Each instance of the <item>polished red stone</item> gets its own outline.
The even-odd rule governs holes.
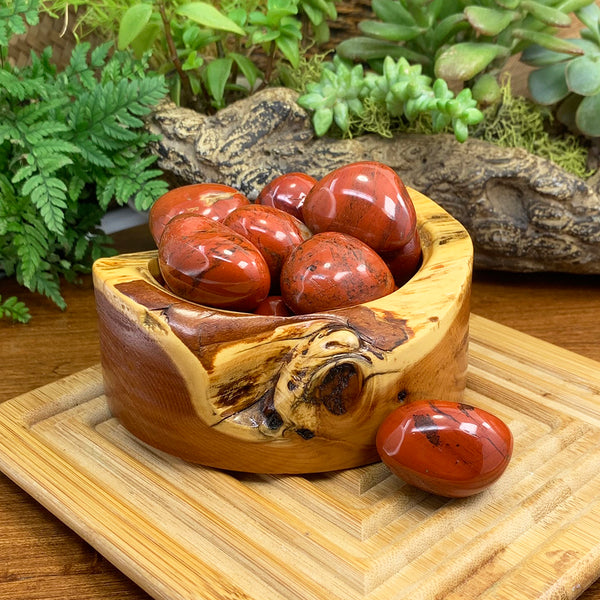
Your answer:
[[[307,194],[313,187],[317,180],[309,175],[299,172],[292,172],[275,178],[264,187],[260,192],[257,198],[256,202],[262,205],[275,207],[288,213],[301,220],[302,220],[302,211],[301,209]]]
[[[393,473],[408,483],[431,493],[449,497],[466,497],[484,490],[500,477],[508,465],[512,454],[513,438],[510,429],[502,420],[482,409],[465,404],[446,401],[416,401],[399,407],[384,420],[377,433],[376,445],[382,460]]]
[[[188,300],[213,307],[250,312],[267,297],[270,287],[270,277],[268,267],[260,252],[246,239],[221,223],[204,216],[184,214],[175,217],[167,224],[159,244],[158,257],[160,270],[166,284],[174,293]]]
[[[405,186],[394,170],[380,163],[368,161],[350,164],[336,169],[317,182],[307,196],[302,207],[303,220],[313,233],[328,231],[336,231],[346,233],[361,240],[378,252],[387,252],[396,251],[410,241],[416,229],[416,213],[411,199]]]
[[[247,206],[243,206],[232,212],[224,219],[223,223],[250,241],[262,254],[269,268],[272,285],[278,284],[282,265],[293,249],[298,246],[312,235],[309,229],[300,221],[288,213],[272,207],[253,204]]]
[[[398,287],[400,287],[412,278],[418,270],[421,263],[422,255],[420,236],[417,229],[411,240],[400,249],[393,252],[383,253],[381,255],[391,272]]]
[[[258,305],[254,312],[255,314],[271,316],[289,316],[292,314],[288,307],[285,304],[282,297],[277,295],[269,296]]]
[[[149,228],[157,246],[165,226],[176,214],[189,213],[201,215],[216,220],[221,221],[231,212],[240,206],[250,204],[248,198],[234,188],[226,185],[211,183],[200,183],[174,188],[156,200],[149,212]]]
[[[359,240],[348,235],[335,232],[326,232],[315,235],[293,250],[282,269],[280,281],[281,293],[285,302],[295,314],[303,314],[350,306],[379,298],[392,292],[395,288],[393,277],[384,262],[375,251]]]

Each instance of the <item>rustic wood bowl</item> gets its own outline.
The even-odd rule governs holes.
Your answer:
[[[177,297],[162,285],[155,251],[99,259],[94,266],[94,281],[99,322],[102,364],[106,394],[111,411],[132,434],[151,446],[194,463],[235,471],[271,473],[309,473],[349,468],[377,461],[375,435],[383,418],[400,404],[426,398],[460,401],[465,387],[473,248],[467,231],[443,209],[422,194],[409,190],[416,208],[423,255],[422,266],[412,279],[397,291],[377,300],[347,308],[298,316],[274,317],[219,310],[195,304]]]

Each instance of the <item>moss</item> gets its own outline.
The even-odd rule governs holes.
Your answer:
[[[348,137],[358,136],[367,133],[376,134],[385,138],[392,138],[396,128],[393,122],[394,120],[384,106],[367,96],[363,101],[364,111],[360,117],[353,116],[351,120],[349,133]]]
[[[512,95],[510,77],[506,76],[502,83],[500,101],[486,109],[485,118],[474,133],[474,137],[505,147],[521,147],[533,154],[550,160],[567,171],[581,178],[588,178],[592,173],[587,167],[588,149],[581,137],[571,134],[551,135],[549,129],[553,119],[550,110],[534,103],[526,98]]]
[[[278,71],[279,83],[301,94],[305,93],[307,84],[312,82],[316,82],[320,80],[324,62],[330,54],[327,52],[320,54],[305,55],[301,54],[298,68],[291,67],[288,63],[282,62],[278,66]]]

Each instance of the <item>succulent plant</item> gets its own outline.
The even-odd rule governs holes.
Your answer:
[[[389,115],[413,123],[421,114],[430,117],[432,129],[437,132],[451,126],[459,142],[468,138],[468,127],[482,121],[483,115],[479,110],[469,88],[464,88],[456,97],[442,78],[432,83],[432,78],[423,74],[421,64],[412,65],[404,58],[394,59],[388,56],[383,60],[382,75],[370,70],[365,73],[361,64],[353,66],[335,54],[332,61],[325,63],[320,81],[309,83],[306,87],[306,92],[297,100],[301,106],[313,112],[313,124],[317,137],[328,133],[334,122],[344,134],[349,134],[353,115],[359,118],[363,116],[367,104],[382,106]]]
[[[348,39],[339,44],[336,50],[341,57],[351,60],[366,62],[378,69],[386,55],[395,58],[403,57],[411,62],[422,64],[425,74],[447,80],[470,81],[479,75],[502,65],[510,55],[516,54],[533,43],[553,51],[581,54],[583,50],[577,45],[554,36],[556,28],[568,26],[571,22],[570,13],[590,4],[592,0],[489,0],[468,3],[460,0],[372,0],[372,9],[379,20],[365,20],[358,24],[363,36]]]
[[[596,3],[577,10],[576,15],[585,26],[580,32],[581,38],[569,40],[572,44],[577,45],[584,54],[575,57],[536,46],[529,47],[524,52],[521,60],[527,64],[537,67],[529,76],[529,90],[533,99],[542,105],[557,106],[556,115],[559,120],[573,129],[590,137],[600,137],[600,8]]]

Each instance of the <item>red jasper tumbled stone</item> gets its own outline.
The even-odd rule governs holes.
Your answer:
[[[306,225],[290,214],[273,207],[252,204],[247,206],[243,206],[233,211],[224,219],[223,223],[250,241],[260,251],[268,265],[272,283],[278,282],[283,263],[293,249],[309,238],[312,234]]]
[[[280,279],[281,294],[285,302],[295,314],[303,314],[345,307],[377,299],[394,291],[395,287],[393,276],[379,255],[367,245],[352,236],[334,232],[324,232],[313,236],[294,249],[283,266]]]
[[[270,316],[289,316],[292,314],[284,302],[282,297],[278,295],[270,295],[258,305],[254,311],[254,314]]]
[[[161,274],[167,286],[176,294],[188,300],[213,307],[234,310],[251,311],[269,295],[270,277],[268,267],[260,252],[245,238],[224,225],[207,217],[195,215],[177,215],[166,225],[158,247],[158,261]]]
[[[513,440],[511,431],[501,419],[482,409],[465,404],[447,401],[416,401],[402,406],[388,415],[379,428],[376,439],[376,446],[382,460],[394,474],[408,483],[431,493],[449,497],[465,497],[481,492],[500,477],[508,465],[512,454]]]
[[[422,252],[419,233],[416,229],[413,238],[399,250],[387,253],[382,253],[381,256],[385,261],[393,276],[398,287],[402,286],[415,275],[421,263],[422,257]]]
[[[411,240],[416,229],[416,214],[413,203],[405,186],[394,170],[383,164],[371,161],[362,161],[343,166],[329,173],[315,184],[307,196],[302,207],[303,220],[312,232],[337,231],[351,235],[361,240],[379,253],[397,251]]]
[[[277,177],[268,183],[260,192],[257,198],[256,202],[262,205],[275,207],[288,213],[301,220],[302,220],[302,206],[308,193],[312,188],[317,180],[310,175],[300,172],[292,172]]]
[[[216,220],[221,221],[232,211],[241,206],[250,204],[249,199],[235,188],[226,185],[213,183],[199,183],[173,188],[155,201],[149,212],[149,227],[156,244],[158,245],[165,226],[174,216],[185,213],[201,215]]]

